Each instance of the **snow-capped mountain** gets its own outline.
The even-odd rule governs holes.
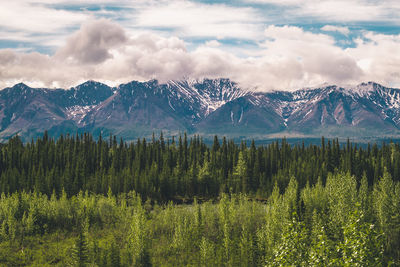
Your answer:
[[[400,132],[400,90],[386,87],[371,82],[345,88],[333,85],[310,89],[303,89],[292,92],[278,91],[263,93],[244,90],[228,79],[206,79],[202,80],[186,80],[163,83],[153,80],[146,82],[133,81],[114,88],[94,81],[89,81],[67,90],[59,89],[31,88],[21,83],[0,91],[0,137],[3,141],[18,133],[22,137],[27,140],[40,134],[45,130],[54,135],[87,131],[95,135],[112,133],[122,136],[128,140],[162,131],[166,134],[174,134],[185,131],[190,133],[211,134],[223,134],[233,136],[261,137],[273,134],[294,135],[352,137],[369,137],[398,136]]]

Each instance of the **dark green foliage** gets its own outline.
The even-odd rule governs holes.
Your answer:
[[[239,145],[234,144],[232,140],[220,139],[215,135],[213,146],[207,146],[199,136],[189,138],[186,134],[177,141],[166,139],[161,135],[159,139],[153,138],[150,143],[144,139],[128,144],[111,135],[108,141],[101,137],[96,141],[88,134],[72,136],[62,136],[56,140],[49,138],[46,134],[41,138],[23,145],[18,135],[0,147],[0,192],[11,193],[24,190],[40,192],[50,196],[54,191],[58,197],[63,188],[68,196],[76,195],[80,191],[88,191],[94,193],[107,194],[110,187],[113,195],[134,190],[144,198],[160,201],[192,199],[196,196],[209,199],[217,197],[221,193],[243,193],[265,199],[271,192],[276,182],[281,192],[287,187],[291,176],[296,178],[300,190],[308,184],[312,187],[320,178],[324,185],[329,173],[342,172],[356,176],[357,185],[364,175],[370,186],[382,176],[385,171],[397,182],[400,178],[400,145],[392,143],[388,145],[384,144],[379,148],[375,145],[365,150],[350,143],[340,146],[338,140],[322,140],[321,146],[289,145],[284,139],[265,146],[255,146],[254,140],[248,148],[244,141]]]
[[[135,263],[135,266],[142,267],[150,267],[152,266],[150,257],[150,253],[149,253],[148,249],[146,249],[142,251],[139,256]]]
[[[56,142],[46,136],[32,143],[24,144],[16,137],[0,148],[0,188],[3,192],[0,197],[0,266],[72,266],[323,266],[400,266],[400,184],[398,174],[400,147],[396,144],[369,147],[366,151],[349,143],[341,148],[337,140],[322,140],[321,146],[289,146],[285,140],[256,148],[254,142],[247,148],[245,141],[238,145],[215,136],[213,146],[207,147],[197,135],[190,139],[186,135],[174,141],[155,138],[149,143],[144,139],[128,145],[112,136],[107,142],[100,138],[96,143],[89,134],[72,137],[60,137]]]
[[[119,247],[116,245],[115,241],[113,241],[108,249],[107,258],[107,266],[114,267],[119,267],[121,266],[120,251]]]
[[[74,249],[73,257],[75,266],[82,267],[86,266],[88,262],[88,256],[89,252],[88,251],[88,247],[86,239],[83,233],[81,232],[80,232],[77,238]]]

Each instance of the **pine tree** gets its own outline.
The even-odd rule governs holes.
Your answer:
[[[75,245],[73,251],[73,257],[75,266],[76,266],[80,267],[87,266],[88,262],[88,258],[89,253],[88,248],[87,241],[83,231],[80,231],[80,232],[75,242]]]
[[[242,151],[239,151],[239,156],[236,167],[235,168],[233,174],[235,180],[234,184],[235,188],[235,192],[247,192],[248,188],[248,186],[247,165],[245,161],[244,156]]]

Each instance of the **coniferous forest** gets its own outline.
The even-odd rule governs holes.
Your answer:
[[[283,139],[267,145],[256,146],[254,142],[236,144],[230,139],[215,137],[212,145],[205,144],[201,137],[185,135],[170,139],[160,136],[128,143],[114,136],[104,139],[100,136],[96,141],[90,134],[60,136],[55,140],[44,133],[43,137],[24,144],[17,135],[0,146],[0,266],[324,266],[400,266],[400,145],[391,142],[360,147],[355,144],[322,139],[320,145],[289,144]]]

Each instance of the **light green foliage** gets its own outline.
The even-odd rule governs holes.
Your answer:
[[[294,212],[292,220],[287,226],[287,230],[283,234],[279,243],[275,245],[274,253],[272,258],[267,264],[267,266],[307,266],[308,252],[308,238],[305,227],[302,223],[297,220],[297,216]]]
[[[332,174],[328,176],[326,183],[326,192],[328,199],[329,220],[328,225],[329,229],[336,239],[342,238],[342,232],[341,230],[344,225],[347,224],[349,215],[354,211],[355,205],[357,201],[357,182],[354,176],[352,176],[348,173],[346,174]]]
[[[134,208],[134,211],[130,225],[130,232],[128,236],[128,243],[131,250],[132,259],[132,264],[140,265],[140,267],[147,256],[149,244],[148,243],[148,233],[149,235],[148,225],[144,208],[142,205],[141,200],[139,196],[133,195],[133,199],[132,203]]]
[[[230,203],[228,199],[227,195],[223,194],[219,204],[219,212],[220,224],[222,227],[223,240],[224,256],[224,260],[228,263],[231,255],[231,226],[230,217],[234,214],[230,214],[230,211],[234,212],[234,210],[230,208]]]
[[[323,214],[327,212],[328,203],[329,201],[327,192],[323,186],[322,183],[321,179],[318,179],[318,182],[313,186],[311,188],[309,184],[305,185],[307,186],[302,190],[301,195],[301,199],[304,204],[305,208],[305,215],[310,219],[314,212],[317,212],[317,214]]]
[[[267,201],[255,201],[242,194],[222,194],[218,201],[201,202],[195,199],[193,204],[178,205],[171,203],[158,205],[149,201],[144,202],[135,192],[114,195],[110,190],[107,196],[85,193],[81,192],[69,198],[63,192],[58,198],[55,194],[49,198],[44,194],[20,192],[7,196],[2,194],[0,204],[0,264],[11,266],[30,265],[83,266],[273,266],[385,266],[391,262],[396,264],[396,250],[398,243],[400,186],[386,174],[374,187],[372,197],[366,179],[361,179],[359,188],[354,177],[346,174],[329,175],[325,187],[320,179],[315,185],[307,185],[301,190],[296,179],[292,177],[285,190],[281,194],[277,184]]]
[[[361,180],[358,192],[358,196],[357,201],[360,205],[360,208],[364,215],[368,218],[372,216],[371,212],[372,212],[371,206],[372,196],[368,187],[368,183],[367,179],[365,175],[364,174]]]
[[[265,250],[265,256],[267,259],[272,257],[274,245],[278,242],[281,236],[282,232],[282,226],[285,225],[286,221],[285,217],[288,215],[284,213],[282,195],[280,195],[278,186],[276,184],[273,191],[268,203],[266,207],[265,221],[265,225],[258,231],[257,235],[260,246]]]
[[[376,231],[375,225],[364,221],[364,213],[356,211],[350,215],[348,223],[344,226],[343,235],[343,242],[338,246],[341,248],[343,256],[341,265],[346,266],[383,266],[383,249],[382,234]]]
[[[400,187],[399,182],[393,182],[393,181],[389,173],[385,172],[383,176],[379,182],[374,186],[373,193],[373,205],[374,211],[378,220],[380,227],[384,233],[385,239],[386,254],[394,254],[399,256],[400,244],[400,194]]]
[[[215,266],[215,247],[213,243],[203,236],[201,240],[199,250],[200,248],[200,265],[204,267],[213,266]]]
[[[290,218],[293,213],[297,213],[297,209],[298,209],[297,205],[298,193],[298,183],[294,177],[292,177],[289,182],[289,184],[284,193],[283,198],[284,214],[286,214],[286,219],[290,221],[292,219]]]
[[[313,228],[311,238],[311,246],[309,251],[308,266],[336,266],[336,259],[334,242],[329,239],[326,233],[324,226],[323,226],[317,222],[318,218],[315,212],[313,218],[314,219],[313,224]]]
[[[240,250],[240,262],[242,266],[250,266],[254,264],[254,255],[253,241],[253,237],[251,233],[247,228],[248,226],[244,224],[242,227],[242,233],[241,233],[239,246]]]
[[[394,211],[393,200],[395,196],[395,190],[393,182],[389,173],[385,172],[381,180],[375,185],[373,193],[374,201],[374,209],[377,216],[379,222],[384,230],[385,234],[388,234],[390,230],[390,222]]]
[[[123,266],[140,265],[171,266],[208,264],[218,266],[261,266],[271,261],[280,262],[292,258],[290,248],[289,237],[302,244],[303,239],[308,240],[306,257],[293,264],[324,265],[338,265],[349,259],[360,262],[346,246],[354,247],[356,252],[371,255],[381,250],[373,242],[369,253],[361,250],[353,241],[371,235],[383,233],[384,264],[400,265],[400,145],[395,143],[362,147],[351,144],[341,145],[338,140],[321,140],[321,146],[299,144],[291,145],[284,139],[265,145],[240,143],[215,136],[212,146],[208,146],[200,137],[184,135],[172,140],[165,140],[163,136],[149,140],[144,138],[131,143],[117,142],[115,135],[106,140],[100,136],[96,141],[89,133],[52,139],[45,133],[43,137],[24,144],[17,136],[0,146],[0,265],[71,265],[66,255],[72,256],[72,249],[82,224],[86,225],[83,231],[88,241],[88,264],[101,266],[118,262]],[[356,211],[363,216],[361,224],[351,223]],[[375,225],[372,232],[366,231],[368,225]],[[287,248],[280,255],[278,247]],[[298,215],[293,222],[293,212]]]

